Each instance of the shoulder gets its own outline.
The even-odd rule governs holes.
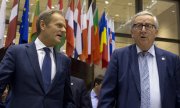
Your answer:
[[[175,58],[179,56],[169,51],[156,47],[155,48],[156,54],[163,55],[167,57],[174,57],[172,58],[176,57]]]
[[[131,53],[135,53],[136,52],[136,48],[135,44],[121,48],[115,49],[113,52],[112,57],[116,57],[120,58],[124,57],[128,57]]]
[[[83,82],[85,81],[81,79],[73,76],[69,77],[71,78],[71,82],[85,83]]]
[[[133,45],[125,46],[127,47],[119,48],[114,50],[115,53],[126,53],[132,51],[130,50],[135,50],[136,47],[134,43]]]

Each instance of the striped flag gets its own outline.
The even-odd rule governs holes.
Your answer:
[[[5,19],[6,15],[6,0],[2,0],[0,11],[1,15],[0,16],[0,48],[2,48],[3,47],[4,39],[5,26],[5,22],[6,18]]]
[[[101,38],[100,45],[100,53],[102,53],[102,68],[107,67],[108,63],[108,52],[107,37],[107,22],[106,15],[105,11],[104,11],[101,17],[99,24],[99,34]]]
[[[58,6],[59,4],[58,8],[59,6],[59,10],[63,11],[63,0],[59,0]]]
[[[91,3],[87,14],[88,28],[88,56],[87,63],[89,63],[89,65],[92,61],[91,55],[92,43],[91,44],[92,40],[93,35],[94,37],[94,32],[93,19],[92,5],[92,3]]]
[[[47,5],[47,10],[52,9],[52,1],[50,0],[48,0]]]
[[[75,37],[75,51],[74,58],[76,58],[80,55],[82,54],[82,45],[81,30],[81,0],[78,0],[78,3],[74,13],[74,23]]]
[[[80,58],[83,62],[84,61],[88,58],[88,46],[87,31],[87,22],[86,7],[86,0],[83,0],[83,3],[81,11],[81,26],[82,40],[82,55],[81,53]]]
[[[110,57],[115,49],[115,36],[114,25],[114,21],[112,20],[109,22],[111,23],[110,26],[111,24],[110,29],[110,37],[109,42],[110,46],[109,44],[110,48],[109,46],[110,51],[110,55],[109,53]]]
[[[93,22],[94,20],[94,35],[92,39],[92,49],[93,63],[98,65],[101,59],[100,49],[99,34],[98,18],[98,9],[96,6],[95,8]]]
[[[21,21],[22,19],[22,21],[20,25],[19,32],[20,33],[19,44],[26,43],[28,43],[28,37],[29,23],[29,19],[28,21],[29,17],[29,13],[28,15],[29,9],[29,0],[26,0],[24,6],[23,13]]]
[[[37,37],[37,33],[35,32],[37,32],[36,28],[36,24],[38,17],[40,13],[40,7],[39,0],[36,0],[36,6],[34,14],[33,22],[32,23],[31,35],[29,37],[29,42],[30,42],[34,41]]]
[[[5,42],[5,46],[6,48],[10,46],[13,42],[14,38],[15,40],[16,34],[17,25],[18,15],[18,6],[19,0],[14,0],[13,5],[11,12],[11,15],[10,16],[8,28],[6,41]]]
[[[74,42],[74,21],[73,23],[74,17],[74,0],[71,0],[67,11],[66,14],[66,16],[65,16],[67,28],[66,29],[66,53],[68,57],[72,57],[74,49],[74,45],[75,47]]]

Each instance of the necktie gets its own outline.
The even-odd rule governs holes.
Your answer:
[[[42,76],[44,84],[45,91],[47,91],[51,83],[51,62],[50,53],[50,49],[48,48],[43,48],[45,52],[45,55],[42,66]]]
[[[147,57],[149,53],[145,53],[144,55],[144,53],[140,53],[139,56],[139,64],[140,74],[141,90],[141,108],[150,108],[150,85],[149,76],[149,72],[147,60]]]

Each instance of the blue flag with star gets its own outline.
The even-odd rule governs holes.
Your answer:
[[[28,11],[29,13],[29,0],[26,0],[24,6],[22,17],[20,26],[19,30],[20,36],[19,40],[19,44],[28,43],[28,35],[29,23],[28,19],[29,19]]]

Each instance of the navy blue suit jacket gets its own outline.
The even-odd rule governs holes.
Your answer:
[[[11,96],[7,106],[9,107],[7,108],[74,108],[74,102],[72,99],[72,94],[70,86],[70,78],[69,74],[70,64],[70,60],[64,55],[55,51],[54,52],[56,67],[56,74],[48,91],[49,92],[45,92],[43,85],[43,82],[41,72],[39,65],[37,52],[34,43],[29,44],[15,45],[14,45],[9,48],[8,49],[3,59],[0,64],[0,86],[2,87],[8,83],[10,83],[12,87],[11,90]],[[0,91],[1,96],[2,95],[2,91]]]
[[[138,56],[136,48],[136,45],[130,45],[130,46],[123,48],[115,50],[113,54],[105,75],[100,94],[100,98],[98,108],[114,108],[112,107],[119,108],[140,108],[141,95],[140,84],[140,79],[138,61]],[[162,108],[180,108],[180,60],[178,56],[176,55],[161,49],[155,47],[155,51],[157,63],[159,78],[160,89],[161,101]]]
[[[91,108],[91,101],[88,93],[86,87],[84,80],[71,76],[70,78],[71,80],[71,86],[74,102],[75,100],[76,108]]]

